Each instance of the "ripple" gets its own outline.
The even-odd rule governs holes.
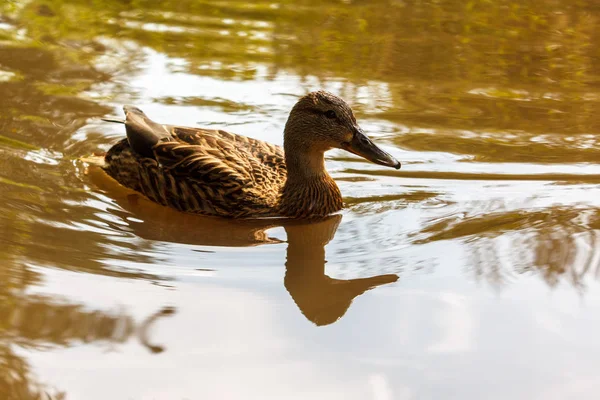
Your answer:
[[[597,137],[593,135],[559,135],[555,134],[535,135],[523,132],[469,132],[460,131],[449,133],[434,132],[430,133],[409,133],[398,136],[393,139],[394,143],[404,148],[419,151],[438,151],[442,149],[446,152],[472,156],[462,161],[475,162],[517,162],[558,164],[573,163],[594,163],[600,159],[600,148]]]
[[[596,183],[600,182],[600,174],[555,174],[551,173],[543,174],[509,174],[487,173],[473,173],[434,171],[411,171],[367,170],[345,169],[341,172],[352,174],[363,174],[375,176],[380,176],[404,178],[430,179],[453,180],[501,181],[539,181],[558,182],[581,183]]]

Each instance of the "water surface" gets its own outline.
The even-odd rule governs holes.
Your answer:
[[[600,8],[592,1],[282,1],[157,1],[7,0],[0,5],[0,398],[121,399],[533,399],[596,398],[598,394],[600,310],[600,152],[598,142],[600,127]],[[320,221],[234,221],[186,215],[156,205],[123,188],[79,158],[107,150],[124,135],[122,126],[100,122],[100,116],[120,115],[122,104],[135,104],[158,122],[219,128],[279,144],[289,110],[299,97],[314,89],[328,89],[350,102],[364,131],[404,164],[399,172],[371,164],[338,150],[327,153],[327,167],[340,186],[348,206],[342,213]]]

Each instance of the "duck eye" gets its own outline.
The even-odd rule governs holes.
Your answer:
[[[329,110],[325,112],[325,116],[330,119],[334,119],[336,118],[336,114],[335,111],[331,110]]]

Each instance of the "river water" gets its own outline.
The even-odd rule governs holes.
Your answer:
[[[600,94],[600,9],[595,1],[376,0],[372,1],[106,0],[0,1],[0,399],[111,399],[595,399],[600,388],[600,251]],[[134,104],[161,123],[219,128],[280,144],[287,115],[298,97],[314,89],[330,90],[350,102],[362,127],[375,142],[402,162],[402,170],[385,169],[338,150],[327,153],[327,168],[339,185],[348,208],[321,222],[235,221],[186,215],[155,205],[122,187],[79,158],[103,152],[124,136],[123,126],[101,122],[98,117],[121,114],[122,104]]]

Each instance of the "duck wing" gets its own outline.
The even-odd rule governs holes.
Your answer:
[[[180,141],[193,145],[199,145],[217,148],[221,148],[228,152],[234,148],[241,149],[250,153],[257,157],[268,166],[275,167],[285,164],[284,152],[282,147],[271,144],[267,142],[235,134],[222,130],[212,130],[200,128],[196,128],[176,126],[166,126],[173,137]]]
[[[153,147],[153,153],[161,168],[178,178],[185,178],[208,185],[219,186],[224,189],[234,189],[242,187],[252,182],[252,172],[248,168],[249,161],[244,159],[249,154],[225,143],[220,143],[207,135],[204,139],[207,143],[197,144],[190,144],[176,140],[160,142]]]
[[[274,206],[287,176],[283,151],[280,147],[261,141],[219,130],[162,125],[151,120],[139,109],[129,106],[124,108],[127,117],[125,121],[128,146],[121,144],[118,156],[107,154],[106,160],[112,165],[109,169],[114,177],[125,185],[141,192],[151,199],[163,204],[187,211],[226,216],[263,215],[268,214]],[[133,162],[137,165],[137,171],[131,171]],[[122,168],[117,163],[130,169],[124,173]],[[123,176],[123,180],[116,177]]]
[[[258,140],[220,130],[173,126],[168,128],[175,141],[162,141],[156,144],[153,149],[155,155],[161,165],[179,175],[200,176],[208,178],[210,182],[230,179],[241,184],[247,184],[251,182],[255,184],[268,183],[276,181],[286,174],[285,158],[282,148],[263,141]]]

